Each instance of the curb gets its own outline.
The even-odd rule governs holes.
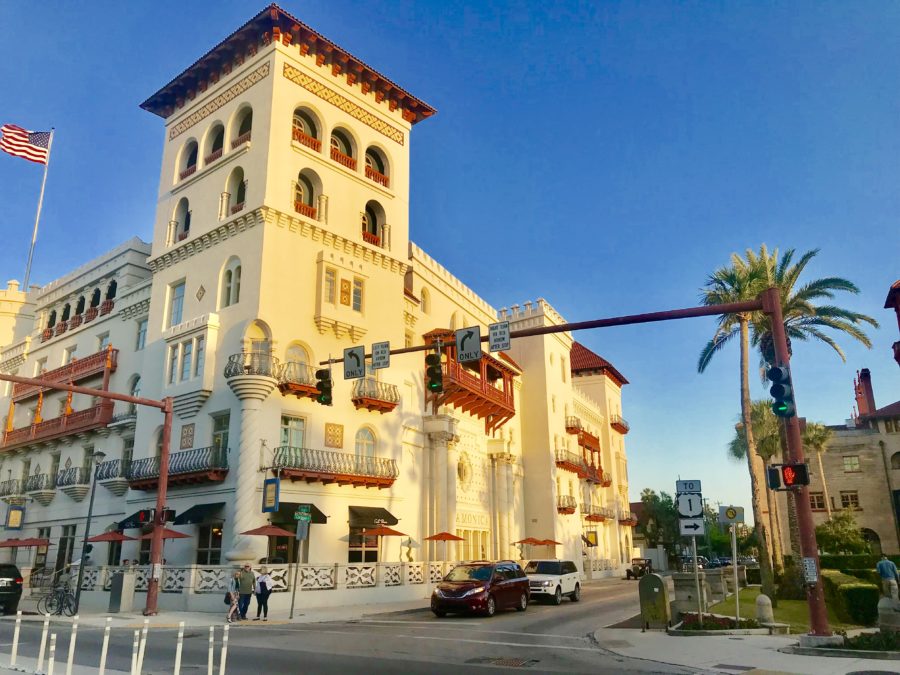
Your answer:
[[[900,660],[900,652],[892,651],[859,650],[835,648],[818,648],[810,647],[790,646],[777,649],[779,652],[796,655],[849,658],[861,658],[877,660]]]

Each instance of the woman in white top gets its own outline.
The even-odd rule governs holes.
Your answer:
[[[269,574],[266,567],[261,567],[259,576],[257,576],[254,589],[257,601],[257,617],[253,620],[259,620],[261,612],[263,616],[263,621],[267,621],[268,607],[267,602],[274,585],[272,578]]]

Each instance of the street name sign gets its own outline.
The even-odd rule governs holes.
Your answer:
[[[720,506],[719,509],[718,522],[724,524],[729,524],[744,523],[744,507],[728,506]]]
[[[489,351],[493,352],[509,350],[511,345],[509,322],[505,321],[489,325]]]
[[[356,379],[365,377],[365,350],[364,346],[355,346],[357,347],[345,348],[343,361],[344,367],[344,379]]]
[[[457,360],[462,363],[466,362],[477,361],[482,358],[481,339],[480,326],[474,326],[457,330],[455,334],[457,351]]]
[[[701,493],[701,482],[698,480],[676,480],[676,494],[694,493],[698,494]]]
[[[694,518],[686,519],[684,518],[679,520],[680,532],[681,536],[703,536],[705,533],[705,522],[703,518]]]
[[[699,518],[703,513],[702,495],[690,493],[677,495],[676,503],[678,512],[681,518]]]
[[[390,343],[386,341],[384,342],[373,343],[372,348],[372,365],[373,369],[382,369],[390,367]]]

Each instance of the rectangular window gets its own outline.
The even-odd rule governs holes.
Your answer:
[[[34,376],[36,377],[40,376],[43,372],[47,370],[47,359],[46,357],[36,361],[35,366],[34,372]]]
[[[167,375],[167,383],[171,385],[175,383],[178,370],[178,356],[180,345],[173,345],[169,347]]]
[[[128,437],[123,440],[122,461],[121,467],[123,471],[127,471],[130,466],[133,457],[134,441],[134,437]]]
[[[229,439],[230,412],[218,413],[212,416],[213,425],[212,436],[212,445],[216,450],[223,451],[227,450]]]
[[[201,336],[201,337],[196,338],[195,345],[196,345],[195,350],[196,354],[195,363],[194,376],[202,376],[205,356],[205,337]]]
[[[363,307],[363,298],[364,282],[360,279],[354,279],[352,293],[352,308],[354,311],[361,312]]]
[[[336,271],[327,267],[324,274],[324,296],[325,302],[333,304],[335,303],[336,293]]]
[[[192,341],[188,341],[181,344],[181,380],[184,381],[190,379],[192,374],[193,346]]]
[[[151,543],[150,539],[141,539],[140,543],[139,556],[137,563],[139,565],[149,565],[150,561]],[[150,531],[148,528],[148,534]]]
[[[811,509],[815,511],[824,511],[826,507],[824,495],[823,493],[809,493]]]
[[[202,525],[199,527],[196,564],[201,565],[219,565],[221,561],[222,537],[222,529],[221,524],[214,524],[210,525]]]
[[[281,416],[281,428],[280,445],[298,448],[304,447],[305,421],[303,418],[285,415]]]
[[[404,347],[408,348],[414,346],[414,335],[410,332],[406,332],[405,335]]]
[[[843,457],[843,467],[845,472],[860,472],[860,467],[859,456],[855,455],[847,455]]]
[[[98,351],[106,350],[110,343],[109,333],[105,333],[98,336]]]
[[[168,322],[168,327],[172,327],[181,323],[183,316],[183,308],[185,292],[185,282],[181,282],[170,287],[169,291]]]
[[[860,505],[858,491],[843,491],[840,493],[842,509],[847,509],[860,510]]]
[[[35,549],[34,568],[39,569],[44,568],[46,565],[48,546],[40,546]],[[38,528],[38,538],[50,540],[51,531],[51,527]]]
[[[63,361],[63,366],[72,362],[76,359],[77,346],[73,346],[69,347],[64,350]]]
[[[348,556],[348,562],[351,563],[369,562],[373,563],[378,561],[378,536],[363,536],[363,528],[357,527],[352,527],[349,529]]]
[[[137,327],[136,348],[135,346],[136,351],[143,350],[146,344],[146,340],[148,321],[146,318],[138,321]]]

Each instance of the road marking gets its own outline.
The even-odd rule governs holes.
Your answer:
[[[455,642],[464,642],[481,644],[511,646],[524,647],[533,647],[543,649],[557,649],[598,652],[599,650],[593,647],[580,647],[568,645],[537,645],[526,643],[506,641],[493,641],[458,638],[447,638],[427,636],[401,635],[396,635],[395,637],[411,639],[448,641]]]
[[[484,625],[471,622],[463,624],[455,622],[452,625],[444,622],[415,622],[366,620],[359,623],[379,624],[377,623],[394,624],[421,624],[435,627],[439,627],[443,630],[455,630],[457,626],[463,626]],[[523,635],[552,638],[555,639],[566,639],[582,641],[588,641],[586,637],[559,635],[552,634],[521,631],[510,631],[486,630],[480,632],[494,634],[519,635]],[[458,629],[463,631],[463,628]]]

